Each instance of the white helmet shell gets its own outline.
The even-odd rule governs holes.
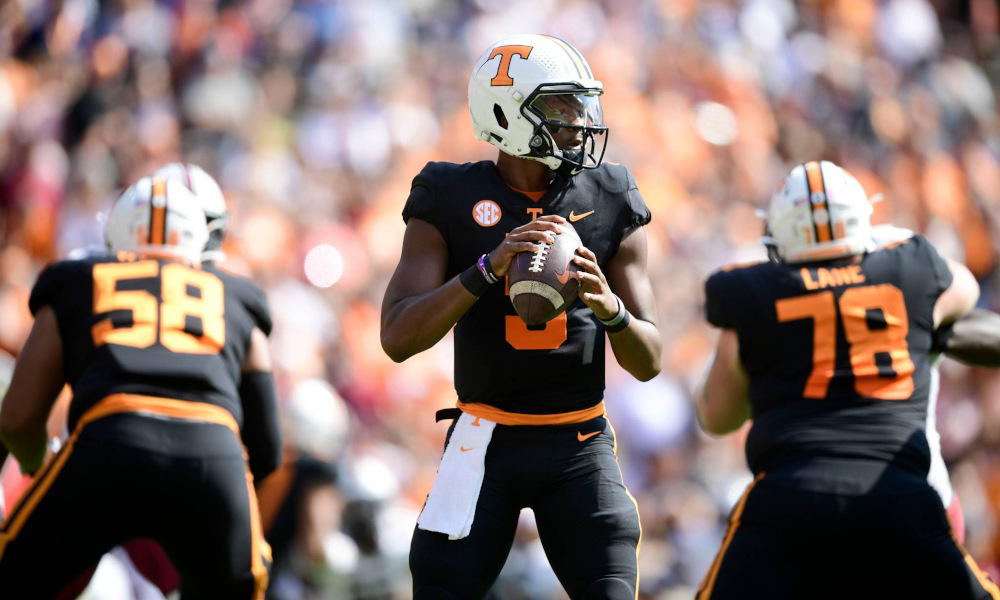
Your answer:
[[[221,251],[223,240],[228,231],[230,223],[230,214],[220,187],[214,178],[198,165],[177,162],[165,165],[155,172],[154,176],[179,181],[197,197],[201,204],[208,223],[209,234],[209,240],[206,245],[203,261],[219,261],[225,258]]]
[[[289,439],[301,450],[325,461],[335,461],[347,442],[350,420],[349,412],[345,402],[333,386],[321,379],[307,379],[298,383],[292,390],[290,400],[285,409],[285,416]]]
[[[786,263],[821,261],[861,254],[875,250],[870,222],[873,208],[862,186],[850,173],[828,161],[812,161],[797,166],[785,177],[771,199],[767,220],[767,233],[762,241],[775,249],[780,260]]]
[[[563,168],[568,175],[574,175],[586,168],[597,168],[602,158],[607,135],[599,151],[594,136],[606,133],[599,97],[603,92],[603,82],[594,79],[592,71],[580,52],[567,43],[555,37],[535,34],[521,34],[498,41],[485,51],[477,61],[470,78],[468,96],[470,114],[475,134],[479,139],[489,142],[507,154],[543,162],[554,170]],[[558,121],[585,132],[581,152],[561,151],[552,136],[551,124]],[[565,121],[543,107],[546,97],[559,96],[570,100],[574,106],[573,121]]]
[[[194,264],[200,263],[201,253],[209,237],[205,215],[197,198],[179,181],[155,177],[145,177],[138,181],[121,194],[114,204],[107,219],[105,237],[109,249],[113,252],[124,251],[142,253],[149,252],[175,254]]]
[[[152,176],[181,181],[200,201],[204,212],[209,221],[228,216],[229,214],[222,191],[215,179],[198,165],[177,162],[165,165],[156,171]]]

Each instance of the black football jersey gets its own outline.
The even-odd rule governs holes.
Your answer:
[[[934,306],[941,293],[951,284],[952,276],[944,260],[923,237],[916,237],[864,256],[858,265],[847,261],[790,265],[767,263],[715,272],[706,282],[706,318],[715,326],[734,329],[738,333],[740,358],[750,378],[749,393],[753,422],[746,444],[747,463],[755,474],[806,459],[847,459],[866,464],[892,464],[926,475],[930,458],[925,432],[927,417]]]
[[[414,180],[403,214],[404,222],[414,217],[434,224],[446,241],[449,255],[447,278],[455,276],[499,245],[510,231],[543,215],[557,214],[571,221],[586,247],[595,253],[602,270],[617,251],[621,240],[631,231],[648,223],[651,217],[632,175],[623,166],[606,164],[571,178],[559,177],[537,202],[506,185],[492,161],[465,164],[429,163]],[[564,314],[532,331],[514,312],[505,281],[490,288],[458,322],[455,328],[455,384],[460,401],[487,404],[506,411],[527,414],[553,414],[590,408],[604,397],[605,333],[593,312],[577,299]]]
[[[80,416],[101,399],[117,392],[211,403],[227,409],[242,425],[242,413],[238,389],[252,330],[257,326],[266,334],[270,332],[271,321],[264,293],[249,281],[210,266],[202,269],[167,260],[145,259],[129,261],[107,256],[57,262],[42,272],[32,291],[29,304],[33,315],[46,306],[54,308],[64,349],[64,373],[73,393],[68,425],[71,431]]]

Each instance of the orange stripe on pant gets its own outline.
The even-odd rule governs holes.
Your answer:
[[[625,485],[624,479],[618,459],[617,454],[617,435],[613,426],[608,419],[608,425],[611,430],[613,441],[613,452],[615,456],[615,461],[618,468],[622,484],[625,489],[627,495],[635,507],[639,526],[639,537],[635,552],[636,560],[636,571],[635,594],[635,599],[638,600],[640,575],[639,570],[639,556],[641,548],[643,534],[640,515],[637,501]]]
[[[22,496],[11,516],[3,525],[3,531],[0,531],[0,558],[1,560],[8,544],[16,538],[27,519],[52,485],[71,454],[77,436],[75,432],[63,448],[51,459],[49,464],[36,480]]]
[[[253,477],[248,468],[246,474],[247,488],[250,505],[251,527],[251,571],[254,577],[253,600],[263,600],[268,585],[269,575],[267,567],[264,563],[265,558],[269,563],[273,561],[271,548],[264,538],[261,522],[260,513],[256,495],[253,484]]]
[[[734,509],[729,521],[727,532],[720,549],[708,572],[702,582],[696,595],[696,600],[709,600],[715,584],[725,554],[739,526],[745,505],[751,491],[760,480],[764,477],[765,473],[761,472],[748,486]]]
[[[971,555],[967,552],[962,543],[960,543],[955,534],[954,530],[952,530],[951,537],[962,554],[966,564],[980,584],[993,600],[1000,600],[1000,588],[990,579],[989,575],[982,571]]]
[[[603,400],[591,408],[564,413],[548,414],[528,414],[508,412],[485,404],[457,402],[456,406],[464,412],[477,417],[489,420],[501,425],[556,425],[581,423],[605,415],[605,406]]]
[[[29,483],[28,487],[23,491],[6,514],[2,522],[0,522],[0,535],[8,529],[10,524],[21,510],[27,500],[41,484],[46,478],[48,473],[55,465],[58,461],[59,454],[57,453],[46,461]],[[0,546],[0,553],[2,553],[2,546]]]
[[[76,442],[85,426],[107,416],[123,413],[150,414],[201,422],[209,422],[226,426],[240,439],[238,425],[232,415],[221,407],[205,403],[128,394],[115,394],[106,397],[91,408],[82,416],[62,450],[44,466],[37,480],[22,497],[23,509],[20,502],[11,513],[12,517],[3,526],[0,536],[0,560],[8,543],[15,539],[30,515],[52,485],[68,459]],[[271,560],[271,550],[263,536],[256,496],[252,483],[252,476],[247,469],[246,476],[251,518],[251,570],[254,576],[254,600],[262,600],[267,586],[268,574],[263,559]]]

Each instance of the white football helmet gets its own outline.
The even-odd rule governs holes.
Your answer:
[[[597,168],[602,161],[607,142],[607,133],[599,96],[603,93],[603,83],[594,78],[589,65],[580,53],[569,44],[555,37],[535,34],[521,34],[501,40],[487,49],[477,61],[470,78],[468,96],[471,120],[477,137],[494,145],[507,154],[542,162],[564,175],[572,176],[586,169]],[[553,136],[561,128],[570,128],[582,132],[582,141],[566,148],[559,148]],[[599,134],[604,138],[601,142],[596,141]]]
[[[206,217],[209,231],[209,239],[204,250],[202,262],[217,262],[224,260],[225,256],[221,249],[230,224],[230,215],[221,189],[215,179],[199,166],[187,163],[170,163],[157,170],[153,176],[181,181],[199,200]]]
[[[350,419],[349,411],[345,402],[335,388],[323,379],[307,379],[295,385],[292,390],[290,400],[283,409],[287,436],[300,450],[325,461],[333,462],[338,458],[348,439]]]
[[[848,172],[828,161],[813,161],[797,166],[785,177],[772,197],[769,208],[765,235],[762,239],[773,258],[786,263],[819,261],[861,254],[875,250],[870,221],[873,208],[860,183]]]
[[[167,253],[177,255],[194,264],[200,263],[201,255],[209,236],[205,214],[198,199],[179,181],[156,177],[144,177],[128,188],[115,202],[107,219],[105,237],[110,252],[127,251],[141,253]]]

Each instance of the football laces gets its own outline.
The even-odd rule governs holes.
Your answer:
[[[529,272],[536,273],[542,272],[544,263],[550,248],[551,244],[540,242],[540,248],[534,253],[529,266]]]

